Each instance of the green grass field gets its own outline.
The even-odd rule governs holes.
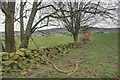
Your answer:
[[[73,42],[73,41],[71,36],[63,35],[57,35],[53,36],[42,36],[36,37],[32,37],[36,43],[39,47],[51,47],[60,45],[65,44],[72,42]],[[32,40],[31,39],[30,37],[29,45],[29,49],[36,49],[36,47]],[[16,38],[16,43],[17,49],[19,47],[20,43],[20,39],[18,38]]]
[[[35,67],[36,69],[37,70],[32,70],[27,72],[30,73],[24,76],[18,76],[20,77],[45,78],[80,78],[113,78],[118,77],[118,34],[116,33],[108,33],[104,34],[93,34],[92,43],[91,43],[87,45],[86,44],[86,48],[79,48],[71,50],[71,52],[67,54],[59,55],[49,60],[54,61],[52,62],[58,66],[56,67],[58,67],[63,70],[67,70],[75,68],[76,61],[80,61],[80,59],[81,57],[84,62],[80,64],[79,65],[79,66],[76,72],[70,75],[65,74],[61,73],[60,73],[51,68],[50,65],[44,65],[40,64]],[[72,42],[72,37],[68,36],[50,36],[48,37],[34,37],[35,40],[38,45],[39,43],[39,46],[47,47],[50,46],[56,46],[61,44],[65,44],[71,42]],[[35,48],[34,44],[31,41],[29,48]],[[30,74],[31,73],[33,74]]]
[[[53,58],[49,58],[57,67],[65,71],[66,70],[70,70],[75,68],[75,65],[77,61],[81,61],[81,57],[83,62],[79,64],[77,71],[70,75],[64,74],[57,71],[52,67],[49,65],[39,64],[33,65],[33,67],[26,72],[26,70],[24,71],[20,71],[20,73],[17,72],[16,74],[18,75],[17,77],[22,78],[114,78],[118,77],[118,33],[108,33],[100,34],[102,33],[92,34],[92,42],[86,45],[86,49],[85,47],[73,49],[69,52],[70,53],[58,55]],[[55,35],[57,36],[53,36],[43,37],[44,36],[37,37],[33,37],[35,41],[39,47],[51,47],[60,45],[69,43],[73,41],[71,36],[63,35]],[[34,43],[30,40],[29,50],[30,49],[35,49],[36,47]],[[19,45],[19,40],[17,37],[16,40],[17,48]],[[25,74],[23,76],[23,73],[27,73]],[[8,75],[5,76],[8,77]],[[12,77],[11,74],[10,77]],[[14,74],[13,76],[15,76],[16,77]]]

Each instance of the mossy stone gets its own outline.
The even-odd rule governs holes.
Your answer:
[[[12,64],[12,63],[17,64],[17,61],[2,61],[3,66],[8,66]]]
[[[25,57],[20,58],[23,60],[28,59]]]
[[[30,64],[33,64],[34,62],[33,58],[32,60],[31,58],[29,61]]]
[[[34,54],[35,52],[35,54],[39,52],[37,51],[33,51]]]
[[[39,56],[40,55],[34,54],[34,56],[35,58]]]
[[[5,61],[9,60],[9,55],[5,55],[2,57],[3,61]]]
[[[30,66],[30,64],[27,64],[23,61],[21,61],[18,65],[19,68],[25,70],[23,69],[28,69]]]
[[[15,54],[16,54],[23,57],[24,55],[25,57],[25,54],[19,50],[17,50]]]
[[[27,55],[33,52],[30,50],[26,50],[25,53]]]
[[[28,50],[25,48],[20,48],[19,50],[23,52],[26,52]]]
[[[11,53],[4,52],[0,52],[0,56],[2,56],[2,57],[10,54]]]
[[[18,63],[24,60],[21,59],[23,58],[18,58],[17,61]]]
[[[30,55],[28,55],[27,58],[32,59],[34,59],[34,56]]]
[[[14,53],[10,53],[9,56],[11,58],[16,54]]]
[[[19,59],[19,55],[16,54],[13,58],[13,60],[18,60]]]

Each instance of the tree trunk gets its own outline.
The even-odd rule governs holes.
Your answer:
[[[4,51],[2,49],[2,43],[0,38],[0,52]]]
[[[22,39],[21,38],[21,43],[20,48],[28,48],[29,42],[29,38],[31,37],[27,36],[23,36],[25,37]]]
[[[1,40],[0,38],[0,52],[5,52],[5,49]]]
[[[74,43],[77,44],[78,40],[78,33],[73,33],[73,35]]]
[[[14,18],[15,6],[15,2],[8,2],[7,14],[5,20],[5,48],[6,52],[10,52],[9,53],[17,51],[16,50],[15,43],[14,30]]]
[[[14,31],[14,18],[12,16],[12,18],[9,16],[7,16],[5,20],[5,48],[6,52],[10,52],[8,53],[15,52],[16,51],[15,44]]]
[[[29,21],[28,19],[26,30],[24,30],[24,27],[23,16],[24,4],[23,6],[21,1],[20,12],[20,24],[21,30],[20,28],[21,41],[20,48],[28,48],[29,43],[29,39],[31,35],[31,30],[34,20],[35,16],[37,12],[37,4],[38,0],[34,0],[33,6],[30,14]]]

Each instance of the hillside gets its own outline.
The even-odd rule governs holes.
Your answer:
[[[50,35],[63,34],[68,34],[69,33],[66,28],[51,28],[53,29],[49,29],[36,31],[31,35],[36,36],[46,36]],[[90,30],[89,31],[93,33],[105,33],[114,32],[118,32],[119,31],[120,33],[120,28],[102,28],[92,27],[88,29]],[[15,31],[15,36],[19,36],[20,32],[19,31]],[[0,36],[4,36],[5,34],[5,32],[0,32]]]

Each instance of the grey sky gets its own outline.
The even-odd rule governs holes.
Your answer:
[[[108,22],[108,23],[105,22],[99,23],[96,25],[94,26],[97,27],[109,27],[107,28],[112,27],[116,27],[118,26],[114,24],[110,24],[113,22],[109,21]],[[2,15],[4,15],[0,10],[0,32],[5,30],[3,22],[4,22],[4,16]],[[50,1],[48,2],[57,1],[69,1],[67,0],[43,0],[44,2],[48,1],[46,2]],[[19,31],[19,24],[18,23],[16,24],[15,22],[15,31]],[[109,2],[115,2],[119,0],[102,0],[100,1]],[[41,28],[43,29],[47,29],[48,28],[48,29],[52,28],[56,28],[54,26],[50,27]],[[33,0],[28,0],[29,2],[33,2]],[[77,1],[86,1],[84,0],[76,0]],[[17,3],[21,1],[19,0],[17,0]],[[75,0],[71,0],[71,1],[75,1]],[[5,0],[1,0],[3,1]],[[12,1],[14,0],[10,0]],[[22,0],[24,1],[26,0]],[[39,1],[40,1],[41,0],[39,0]],[[87,0],[88,1],[90,0]],[[94,0],[95,1],[97,0]],[[92,0],[92,1],[93,1],[93,0]]]

